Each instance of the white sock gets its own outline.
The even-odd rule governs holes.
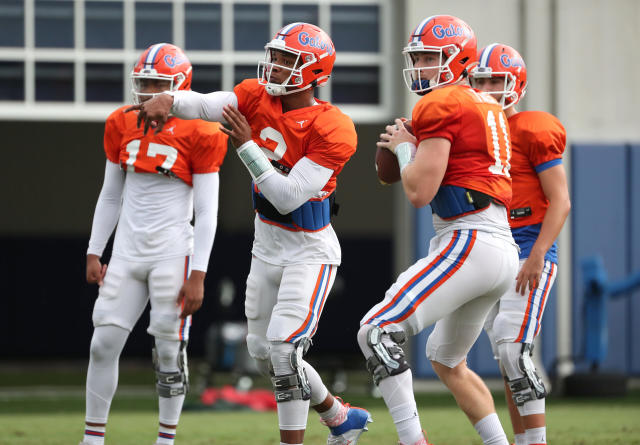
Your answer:
[[[509,445],[507,438],[498,417],[496,413],[492,413],[487,416],[476,423],[474,427],[482,439],[484,445]]]
[[[423,436],[412,387],[412,371],[409,369],[403,373],[385,378],[380,381],[378,386],[392,417],[397,430],[400,442],[407,444],[412,444],[420,440]]]
[[[159,430],[157,442],[158,444],[169,445],[173,445],[176,433],[176,428],[170,428],[159,426]]]
[[[86,421],[90,423],[106,424],[111,403],[117,387],[119,357],[129,334],[127,330],[114,325],[96,326],[91,340],[90,355],[86,384]]]
[[[159,369],[163,372],[179,372],[178,357],[180,353],[180,341],[168,340],[155,338],[155,346],[158,358],[158,363]],[[185,396],[186,395],[182,394],[174,397],[159,397],[159,423],[167,425],[176,425],[178,424]],[[175,383],[169,386],[173,388],[179,388],[183,386],[183,383]],[[172,442],[163,442],[166,443],[174,443]]]
[[[546,427],[541,427],[537,428],[528,429],[525,431],[526,443],[528,445],[533,445],[546,444]]]
[[[85,427],[85,431],[83,439],[83,442],[94,445],[104,445],[104,436],[106,429],[106,427],[91,426],[87,425]]]
[[[514,436],[515,441],[515,445],[528,445],[527,442],[525,435],[525,433],[521,433],[519,434],[515,434],[515,438]]]
[[[321,412],[319,414],[321,418],[328,427],[334,427],[342,424],[347,418],[349,408],[334,397],[332,406],[327,411]]]
[[[291,401],[277,403],[277,408],[279,424],[279,430],[305,430],[308,416],[309,402],[308,400],[289,400]]]

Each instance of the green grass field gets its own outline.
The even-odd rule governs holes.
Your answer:
[[[65,373],[64,377],[49,372],[48,386],[35,391],[26,384],[34,379],[26,372],[3,380],[0,390],[0,445],[77,445],[82,436],[84,412],[83,388],[78,381],[84,377],[81,369],[75,374]],[[548,440],[550,445],[599,445],[603,444],[640,445],[640,392],[634,391],[628,397],[615,399],[568,399],[553,397],[548,398]],[[276,414],[245,411],[204,410],[192,395],[187,401],[178,432],[176,445],[270,445],[279,443]],[[125,374],[120,376],[122,384],[113,402],[106,438],[106,445],[151,445],[155,442],[157,423],[156,402],[152,384],[140,386],[147,378],[145,374]],[[473,428],[448,394],[437,393],[431,394],[417,394],[421,420],[431,442],[437,445],[468,445],[481,443]],[[360,445],[396,444],[397,438],[393,424],[382,401],[365,395],[365,391],[355,389],[344,395],[345,400],[370,410],[374,419],[369,431],[359,441]],[[311,411],[304,444],[325,444],[327,431],[317,420],[318,416]],[[495,396],[499,415],[510,437],[508,418],[502,394],[496,392]]]

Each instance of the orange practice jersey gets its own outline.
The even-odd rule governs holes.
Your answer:
[[[112,162],[120,164],[123,169],[140,173],[155,173],[179,178],[192,187],[192,174],[200,174],[218,172],[227,150],[227,136],[219,130],[219,124],[200,120],[183,120],[173,117],[168,120],[159,134],[154,134],[153,129],[143,136],[143,126],[137,129],[137,112],[124,113],[126,106],[116,110],[107,118],[104,135],[104,147],[107,158]]]
[[[508,207],[511,199],[511,179],[509,175],[510,142],[508,124],[500,105],[490,96],[463,85],[454,85],[435,89],[423,96],[413,109],[412,118],[412,127],[418,142],[431,138],[445,138],[451,142],[449,158],[442,185],[453,185],[479,191],[491,196]]]
[[[237,85],[234,90],[238,100],[238,108],[251,125],[253,140],[260,146],[273,152],[272,158],[286,168],[291,168],[304,156],[318,164],[334,171],[331,177],[322,191],[330,193],[336,189],[336,179],[345,164],[356,150],[357,138],[354,125],[350,118],[328,102],[317,100],[318,105],[297,109],[283,113],[280,98],[268,95],[263,85],[258,84],[257,79],[248,79]]]
[[[562,157],[566,143],[566,132],[559,120],[554,116],[548,113],[540,111],[524,111],[516,114],[508,119],[510,129],[513,152],[511,163],[511,168],[513,195],[510,209],[519,209],[530,208],[530,215],[513,219],[509,218],[511,227],[519,227],[541,223],[548,207],[548,201],[545,196],[537,174],[546,169],[562,163]]]

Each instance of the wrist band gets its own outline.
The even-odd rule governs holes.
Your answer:
[[[415,153],[416,148],[415,145],[409,142],[404,142],[396,146],[395,152],[398,162],[400,169],[400,173],[411,162],[413,157],[412,154]]]
[[[254,181],[257,183],[274,171],[274,170],[269,160],[262,150],[253,140],[249,140],[237,149],[237,153],[241,160],[246,166]]]

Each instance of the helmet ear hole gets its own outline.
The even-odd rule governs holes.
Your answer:
[[[172,86],[173,91],[174,90],[178,90],[185,80],[185,77],[183,73],[181,73],[177,75]]]

